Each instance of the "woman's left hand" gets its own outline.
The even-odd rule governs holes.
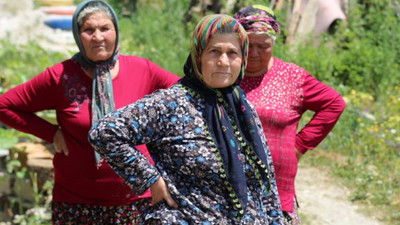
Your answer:
[[[178,206],[176,202],[174,201],[169,192],[166,184],[163,178],[161,176],[150,188],[152,196],[152,205],[154,205],[163,200],[165,200],[169,206],[174,208],[178,208]]]
[[[56,131],[56,132],[53,139],[53,143],[55,148],[55,151],[58,153],[64,153],[67,157],[69,153],[65,140],[63,134],[60,128]]]

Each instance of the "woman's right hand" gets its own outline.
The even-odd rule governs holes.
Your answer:
[[[59,128],[56,132],[53,139],[53,143],[55,148],[55,151],[58,153],[64,153],[67,157],[69,153],[69,152],[65,142],[65,140],[62,133],[61,129]]]
[[[165,200],[169,206],[174,208],[178,208],[178,206],[176,202],[174,201],[169,192],[166,184],[163,178],[161,177],[150,187],[152,198],[152,205],[154,205],[163,200]]]
[[[299,162],[300,159],[303,155],[299,150],[298,151],[296,147],[295,149],[296,157]]]

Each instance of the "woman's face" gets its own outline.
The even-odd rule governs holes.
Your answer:
[[[273,39],[266,34],[252,34],[248,34],[249,41],[249,45],[248,60],[245,75],[252,75],[256,76],[264,74],[268,69],[269,64],[272,56],[273,44]]]
[[[82,24],[80,28],[80,36],[81,40],[86,56],[91,60],[95,62],[104,61],[112,57],[114,51],[116,39],[116,33],[114,25],[111,19],[103,12],[95,12],[90,14],[84,19]]]
[[[241,69],[242,63],[241,45],[237,34],[217,34],[212,36],[206,47],[202,52],[200,60],[201,62],[201,72],[203,76],[203,80],[205,84],[209,87],[214,88],[222,88],[230,86],[235,83],[239,75]]]

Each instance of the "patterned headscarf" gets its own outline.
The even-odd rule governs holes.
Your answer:
[[[192,39],[191,47],[191,51],[184,66],[184,70],[185,76],[179,81],[179,85],[186,89],[190,92],[194,92],[205,99],[205,107],[204,116],[207,123],[207,129],[216,147],[215,151],[221,158],[223,165],[223,171],[221,171],[221,177],[230,181],[226,185],[233,202],[237,217],[241,217],[246,209],[247,201],[247,186],[241,154],[245,155],[245,160],[251,164],[256,172],[261,185],[269,190],[269,182],[268,171],[266,171],[267,159],[266,153],[254,116],[243,91],[238,87],[244,75],[244,71],[247,60],[248,38],[245,31],[239,23],[233,18],[229,16],[220,14],[206,16],[202,19],[195,28]],[[201,71],[200,59],[202,52],[206,47],[212,36],[216,33],[220,34],[226,25],[233,29],[233,34],[237,34],[240,41],[243,58],[242,63],[242,69],[236,83],[228,87],[215,89],[208,87],[204,84],[203,77]]]
[[[275,41],[277,34],[280,34],[279,25],[276,21],[276,18],[274,14],[273,10],[265,6],[259,5],[254,5],[252,6],[244,7],[237,12],[233,17],[238,20],[244,28],[248,33],[265,33],[272,37]]]
[[[99,119],[108,113],[114,110],[114,105],[111,74],[110,69],[114,67],[118,57],[118,38],[119,34],[117,17],[111,6],[102,0],[87,0],[78,5],[73,15],[72,26],[73,35],[76,43],[79,49],[79,52],[75,54],[72,58],[78,62],[84,68],[93,70],[91,111],[91,118],[92,126]],[[98,7],[99,5],[108,9],[112,16],[111,20],[113,21],[116,33],[116,40],[113,55],[107,60],[99,62],[94,62],[89,59],[86,54],[80,38],[80,29],[78,21],[79,14],[87,7]],[[98,168],[101,164],[100,155],[96,152],[94,152],[95,156],[95,163]],[[99,8],[99,10],[105,10],[100,8]]]

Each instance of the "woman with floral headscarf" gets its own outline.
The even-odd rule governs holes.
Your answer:
[[[312,77],[303,69],[291,63],[285,62],[272,56],[274,42],[280,31],[273,11],[265,6],[255,5],[240,9],[234,16],[242,25],[249,35],[249,53],[245,76],[240,86],[244,91],[248,99],[254,106],[261,120],[264,132],[271,151],[282,209],[284,216],[285,224],[298,224],[297,203],[295,199],[295,177],[297,170],[297,163],[301,156],[309,150],[314,148],[321,142],[334,126],[345,107],[344,101],[336,91]],[[298,123],[303,113],[308,110],[315,111],[314,116],[303,128],[300,132],[296,133]]]
[[[101,119],[94,125],[89,133],[89,141],[99,153],[136,193],[141,193],[150,187],[153,205],[141,213],[141,223],[146,224],[281,224],[281,213],[269,151],[264,138],[259,120],[254,110],[245,98],[243,91],[238,86],[243,78],[248,46],[246,33],[239,23],[230,16],[218,14],[204,17],[195,28],[192,38],[191,51],[184,66],[185,76],[175,85],[168,89],[160,90],[108,115]],[[150,165],[134,146],[138,144],[146,144],[156,166]]]
[[[149,202],[150,192],[141,192],[141,196],[135,194],[124,182],[93,150],[87,139],[87,134],[91,125],[107,113],[126,105],[160,88],[166,88],[177,81],[179,77],[167,72],[148,60],[137,57],[118,54],[118,27],[117,18],[113,10],[106,2],[98,0],[85,1],[78,5],[73,16],[73,34],[79,50],[72,58],[50,67],[27,82],[12,89],[0,96],[0,121],[5,124],[16,129],[36,136],[50,143],[54,143],[56,151],[53,161],[54,169],[54,186],[52,196],[52,224],[133,224],[137,213],[137,207],[144,206]],[[55,110],[57,118],[57,125],[38,117],[35,113],[43,110]],[[139,146],[140,151],[148,156],[145,146]]]

